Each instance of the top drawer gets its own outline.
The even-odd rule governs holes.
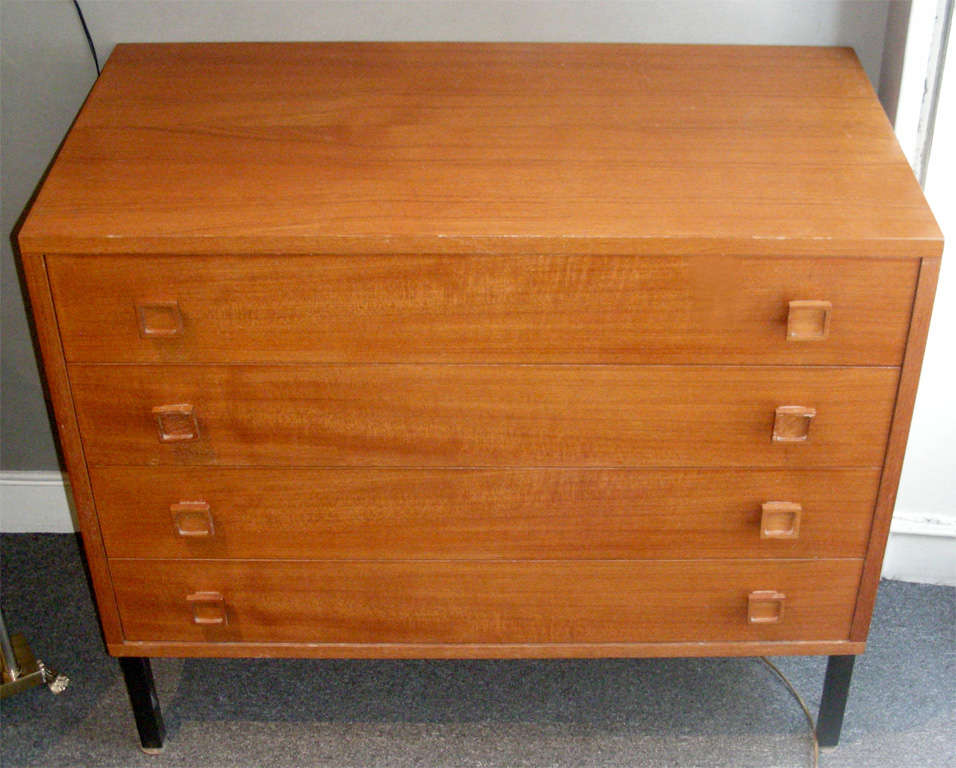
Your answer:
[[[50,256],[49,272],[65,353],[70,362],[365,362],[712,363],[900,365],[919,262],[886,260],[737,257],[643,257],[548,255],[533,256],[445,256],[126,257]],[[788,339],[790,301],[829,302],[826,338]],[[814,337],[825,317],[813,307],[792,322]]]

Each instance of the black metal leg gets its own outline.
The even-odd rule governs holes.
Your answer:
[[[831,655],[828,660],[822,697],[817,724],[817,737],[820,746],[827,747],[836,746],[839,742],[854,664],[856,655]]]
[[[143,751],[153,754],[162,750],[165,733],[165,728],[152,674],[149,659],[145,657],[122,657],[119,661],[125,680]]]

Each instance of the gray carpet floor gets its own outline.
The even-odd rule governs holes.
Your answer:
[[[5,700],[0,715],[0,764],[5,768],[24,766],[237,767],[333,766],[348,768],[426,766],[501,768],[560,766],[615,766],[768,768],[811,765],[806,722],[796,702],[768,669],[754,659],[675,659],[564,661],[365,661],[157,659],[152,663],[168,729],[166,749],[159,757],[141,754],[118,665],[103,650],[74,535],[7,534],[2,537],[2,606],[10,631],[25,633],[38,657],[69,675],[72,685],[58,697],[41,687]],[[824,768],[953,768],[956,764],[956,589],[883,581],[867,652],[857,660],[841,745],[821,754]],[[776,660],[816,715],[825,664],[823,657],[783,657]]]

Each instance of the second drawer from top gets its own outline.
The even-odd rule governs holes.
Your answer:
[[[896,368],[506,365],[222,365],[71,365],[69,373],[85,455],[90,464],[139,465],[431,466],[632,467],[876,467],[882,465],[899,374]]]

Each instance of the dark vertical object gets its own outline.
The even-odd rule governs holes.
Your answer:
[[[149,752],[156,752],[162,749],[165,735],[165,729],[149,661],[147,657],[125,657],[118,660],[120,664],[125,680],[143,750]]]
[[[90,50],[95,66],[97,77],[101,74],[101,69],[99,63],[97,54],[93,40],[78,0],[73,0],[73,4],[78,16]]]
[[[817,737],[820,746],[827,747],[836,746],[839,742],[855,659],[855,655],[831,655],[828,660],[817,726]]]

